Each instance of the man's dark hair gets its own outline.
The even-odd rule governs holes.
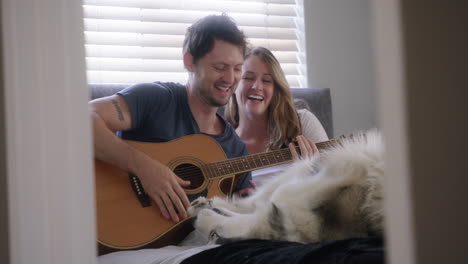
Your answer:
[[[220,15],[209,15],[199,20],[187,29],[183,45],[183,53],[189,52],[193,58],[193,63],[197,63],[197,61],[211,51],[214,47],[215,39],[224,41],[237,46],[241,49],[243,56],[245,53],[247,44],[245,38],[244,33],[239,29],[234,21],[224,13]]]

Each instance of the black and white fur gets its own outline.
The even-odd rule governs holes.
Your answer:
[[[189,213],[196,217],[193,225],[213,243],[222,243],[235,240],[254,238],[303,242],[312,242],[342,239],[354,237],[365,237],[369,235],[381,235],[383,231],[383,199],[382,195],[383,167],[383,144],[381,136],[376,130],[364,134],[341,140],[341,144],[324,151],[318,156],[296,162],[269,182],[262,186],[251,196],[243,199],[223,199],[216,197],[212,199],[199,198],[192,202]]]

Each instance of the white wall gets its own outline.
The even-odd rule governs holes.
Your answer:
[[[401,32],[404,62],[403,67],[404,103],[406,107],[406,124],[408,132],[408,163],[410,167],[410,191],[412,200],[407,201],[412,204],[414,219],[414,253],[417,263],[431,264],[436,263],[466,263],[468,258],[468,245],[467,241],[468,227],[467,193],[468,183],[467,141],[468,129],[467,79],[468,37],[466,33],[468,1],[415,0],[411,1],[399,0],[401,11]]]
[[[380,100],[381,118],[387,143],[385,199],[386,203],[386,234],[388,250],[387,255],[390,263],[407,264],[466,263],[468,258],[467,236],[468,232],[468,212],[467,208],[468,166],[467,158],[468,112],[466,81],[468,49],[468,37],[466,33],[468,1],[413,0],[386,0],[374,2],[374,14],[377,22],[375,30],[378,64],[377,72]]]
[[[5,111],[6,145],[6,169],[8,192],[8,213],[0,213],[1,218],[9,217],[9,261],[14,264],[31,263],[43,264],[82,263],[93,264],[96,260],[96,251],[93,177],[92,162],[91,124],[87,110],[88,92],[86,83],[83,32],[82,1],[56,0],[2,0],[1,5],[2,62],[2,85],[4,96],[1,106]],[[9,263],[1,259],[1,263]]]
[[[387,143],[386,150],[386,172],[387,178],[385,182],[385,196],[387,261],[391,263],[405,264],[416,263],[414,229],[414,205],[411,201],[413,197],[411,192],[412,178],[410,170],[409,153],[409,140],[407,123],[408,107],[405,99],[406,87],[404,80],[405,63],[401,23],[399,0],[377,1],[373,7],[375,22],[374,28],[376,60],[376,82],[381,100],[379,106],[382,123],[382,130]]]
[[[376,115],[375,86],[371,30],[371,13],[370,0],[306,0],[304,4],[306,39],[307,66],[309,87],[326,87],[331,89],[334,125],[334,136],[347,135],[357,130],[364,130],[377,126]]]
[[[6,177],[7,173],[6,164],[6,151],[5,124],[5,107],[4,109],[5,102],[4,98],[3,77],[3,63],[0,63],[0,212],[2,212],[0,215],[0,263],[8,263],[9,257],[9,249],[8,222],[8,214],[4,213],[8,211],[7,196],[7,181]],[[2,36],[0,33],[0,50],[2,50]],[[1,12],[1,0],[0,3],[0,21],[2,17]],[[2,57],[2,53],[0,51],[0,61],[3,61]]]

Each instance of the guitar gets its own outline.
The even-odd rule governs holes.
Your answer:
[[[179,242],[193,229],[189,218],[177,223],[167,220],[162,216],[158,208],[144,192],[138,177],[99,160],[95,160],[95,172],[97,209],[97,230],[100,255],[114,251],[151,247],[156,248]],[[151,143],[132,141],[125,142],[169,167],[176,175],[185,180],[190,180],[191,185],[184,189],[190,201],[192,201],[201,196],[209,197],[218,196],[222,197],[231,194],[235,186],[234,175],[258,169],[290,162],[293,158],[288,148],[231,159],[227,159],[225,154],[219,143],[210,137],[205,135],[196,134],[187,136],[163,143]],[[334,144],[334,140],[315,144],[321,149]]]

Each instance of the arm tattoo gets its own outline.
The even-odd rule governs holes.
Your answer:
[[[119,105],[116,100],[113,100],[111,101],[112,103],[115,107],[118,114],[118,119],[121,121],[125,120],[124,119],[124,117],[121,109]]]

